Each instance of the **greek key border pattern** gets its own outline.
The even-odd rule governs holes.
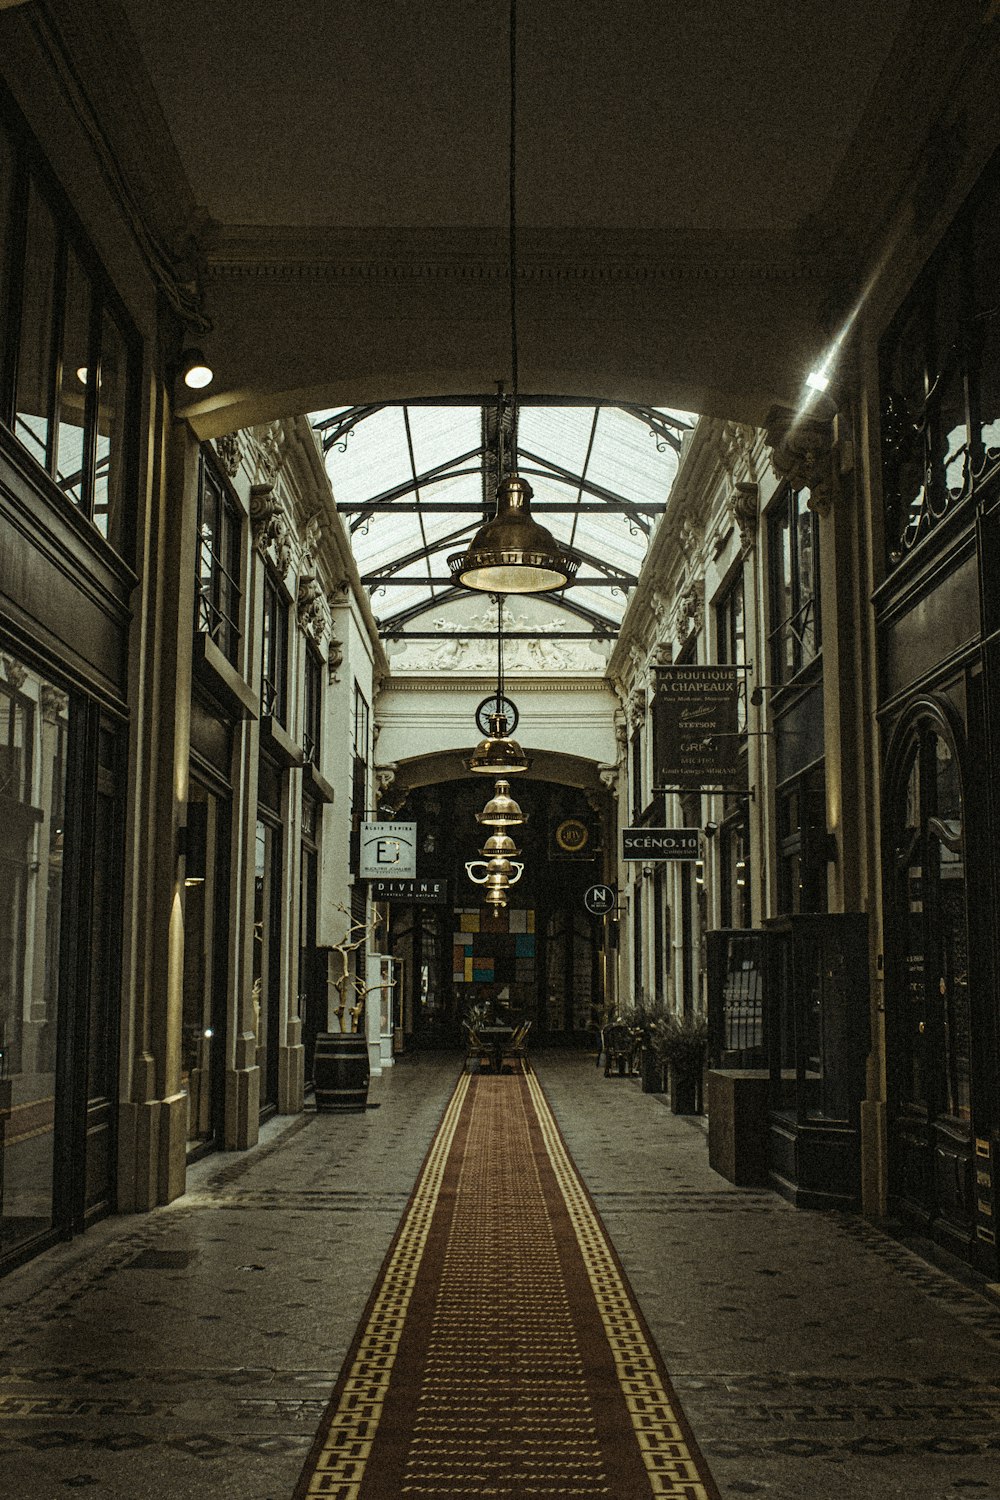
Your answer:
[[[712,1491],[705,1487],[676,1411],[665,1390],[654,1357],[637,1318],[630,1293],[623,1280],[602,1229],[563,1143],[544,1095],[533,1073],[527,1079],[547,1150],[577,1238],[608,1340],[653,1494],[663,1500],[711,1500]]]
[[[323,1447],[317,1459],[305,1493],[309,1497],[322,1496],[339,1500],[357,1500],[381,1416],[405,1321],[462,1108],[470,1083],[470,1075],[462,1074],[441,1123],[370,1314]]]

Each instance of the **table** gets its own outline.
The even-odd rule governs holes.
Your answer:
[[[477,1034],[490,1053],[494,1072],[499,1075],[502,1069],[503,1056],[505,1048],[513,1036],[513,1027],[505,1025],[494,1025],[477,1028]]]

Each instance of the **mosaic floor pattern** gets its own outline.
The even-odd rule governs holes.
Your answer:
[[[295,1499],[380,1500],[401,1496],[614,1496],[616,1500],[653,1496],[709,1500],[718,1495],[599,1219],[573,1165],[535,1075],[461,1077],[413,1193],[295,1493]]]

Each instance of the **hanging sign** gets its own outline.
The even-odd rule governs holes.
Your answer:
[[[362,879],[373,879],[381,877],[416,878],[416,858],[417,826],[416,822],[372,821],[362,822],[360,830],[360,858],[358,874]]]
[[[446,879],[432,879],[381,878],[372,880],[369,889],[373,901],[381,901],[429,904],[446,904],[448,895],[448,884]]]
[[[696,828],[670,828],[639,827],[622,829],[622,859],[626,861],[650,862],[657,861],[697,861],[700,856],[700,831]]]
[[[744,775],[739,752],[738,709],[741,668],[725,665],[677,665],[656,668],[652,716],[653,742],[653,790],[744,790]]]
[[[597,884],[588,888],[584,896],[584,904],[587,911],[594,915],[603,916],[614,910],[616,903],[616,894],[614,888],[606,884]]]

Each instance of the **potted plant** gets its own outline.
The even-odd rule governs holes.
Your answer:
[[[671,1105],[674,1114],[702,1114],[702,1086],[707,1044],[707,1022],[703,1016],[670,1016],[658,1023],[653,1033],[652,1043],[669,1072]]]
[[[663,1064],[655,1046],[654,1037],[664,1021],[663,1016],[655,1010],[643,999],[634,1009],[631,1018],[639,1059],[639,1068],[642,1092],[660,1093],[664,1091]]]

